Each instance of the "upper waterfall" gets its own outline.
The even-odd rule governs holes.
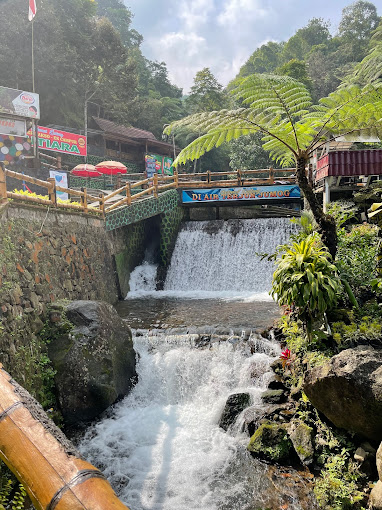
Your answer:
[[[164,291],[155,293],[155,266],[146,262],[132,272],[130,285],[131,291],[127,298],[133,298],[148,295],[201,298],[227,298],[270,299],[269,294],[275,262],[260,258],[259,253],[274,253],[277,246],[287,242],[291,233],[298,228],[287,218],[262,218],[258,219],[239,220],[189,221],[184,224],[178,235],[164,287]]]

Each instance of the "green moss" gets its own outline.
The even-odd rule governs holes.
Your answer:
[[[273,462],[282,462],[289,458],[292,448],[292,444],[289,438],[285,427],[275,424],[270,423],[261,425],[256,431],[251,438],[248,447],[247,447],[250,452],[260,457]]]

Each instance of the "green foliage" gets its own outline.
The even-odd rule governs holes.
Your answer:
[[[28,345],[19,347],[18,351],[14,356],[14,364],[15,368],[13,372],[14,378],[28,391],[38,400],[45,410],[57,407],[54,391],[54,381],[55,371],[52,366],[44,345],[35,338],[32,337]]]
[[[332,330],[333,338],[339,346],[343,349],[356,346],[357,344],[375,340],[382,341],[382,330],[381,317],[377,318],[362,316],[358,321],[354,320],[348,324],[344,322],[336,322],[332,323]]]
[[[260,133],[254,133],[231,141],[229,145],[230,167],[235,170],[238,169],[263,169],[271,167],[277,168],[279,166],[272,160],[267,152],[262,148],[261,135]]]
[[[378,227],[368,224],[352,226],[349,231],[343,227],[338,229],[338,250],[336,260],[336,266],[341,277],[347,281],[356,297],[362,297],[362,294],[370,292],[372,281],[377,277],[377,259],[379,238],[378,237]]]
[[[329,261],[330,257],[326,250],[319,247],[315,236],[311,235],[299,243],[294,243],[278,261],[276,270],[273,277],[271,294],[276,298],[280,305],[293,306],[297,315],[307,329],[308,340],[312,340],[313,322],[322,320],[326,311],[334,307],[337,301],[337,295],[341,288],[341,283],[337,274],[336,267]]]
[[[328,457],[319,478],[315,483],[314,492],[318,502],[321,507],[333,510],[341,510],[350,509],[365,499],[365,495],[360,489],[360,482],[365,476],[361,474],[357,465],[350,457],[349,452],[343,449],[340,454]]]
[[[23,510],[25,507],[26,492],[23,486],[18,482],[14,476],[5,465],[4,463],[0,461],[0,510]]]

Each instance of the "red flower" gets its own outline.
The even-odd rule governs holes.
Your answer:
[[[280,356],[281,359],[286,360],[284,361],[290,360],[291,356],[291,352],[288,348],[283,351],[282,352]]]

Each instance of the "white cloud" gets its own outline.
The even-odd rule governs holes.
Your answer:
[[[249,21],[254,22],[269,15],[270,11],[264,7],[261,6],[261,3],[265,3],[258,0],[227,0],[224,4],[223,10],[218,17],[218,23],[223,26],[230,27],[234,27],[237,31],[237,24],[244,22],[246,25]]]
[[[287,40],[297,29],[306,25],[310,18],[323,16],[331,19],[334,27],[340,18],[342,8],[349,4],[351,0],[278,0],[123,0],[130,7],[135,15],[132,25],[144,36],[143,53],[147,58],[166,62],[173,83],[183,88],[185,93],[189,91],[196,73],[205,67],[209,67],[221,84],[225,85],[234,78],[241,66],[258,47],[272,40],[280,41]],[[372,0],[378,9],[382,10],[382,0]]]
[[[182,22],[184,30],[197,31],[201,29],[209,20],[210,15],[214,9],[214,0],[182,0],[178,5],[178,17]]]

